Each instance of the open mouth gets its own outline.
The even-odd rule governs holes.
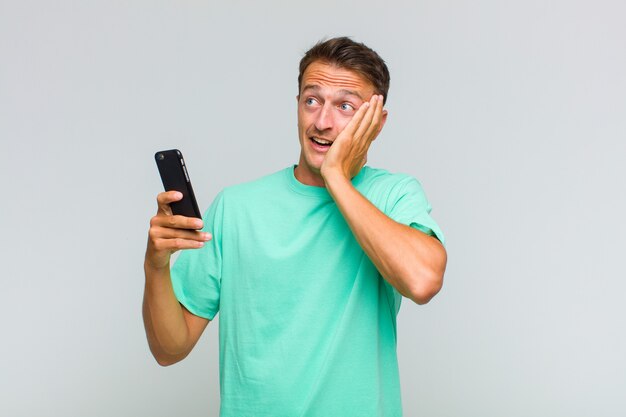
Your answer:
[[[326,140],[314,137],[310,137],[309,139],[314,143],[320,146],[325,147],[329,147],[331,146],[333,142],[331,141]]]

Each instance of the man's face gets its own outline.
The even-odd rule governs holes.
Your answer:
[[[309,65],[303,74],[300,93],[298,97],[298,128],[301,147],[300,161],[296,171],[296,177],[305,184],[323,186],[320,169],[326,153],[337,136],[347,124],[364,101],[369,101],[374,93],[374,86],[367,80],[357,73],[318,61]]]

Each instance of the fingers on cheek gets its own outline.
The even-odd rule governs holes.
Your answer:
[[[367,117],[367,115],[369,112],[371,107],[372,107],[370,103],[369,102],[365,102],[361,107],[359,110],[360,110],[359,119],[362,120]]]
[[[373,139],[373,137],[377,132],[379,128],[382,119],[380,109],[377,110],[375,114],[374,114],[370,124],[368,127],[366,134],[368,138]]]

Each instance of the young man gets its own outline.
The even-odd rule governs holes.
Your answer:
[[[319,43],[306,53],[300,64],[298,107],[298,128],[301,151],[298,164],[250,183],[225,188],[216,198],[202,220],[173,216],[168,204],[181,198],[177,191],[158,194],[158,214],[152,218],[145,261],[146,282],[143,309],[145,327],[151,351],[161,366],[176,363],[187,356],[208,324],[219,310],[221,417],[370,416],[398,416],[402,415],[396,348],[396,318],[403,295],[419,304],[426,303],[441,289],[446,262],[442,232],[429,215],[430,207],[418,182],[410,177],[364,166],[370,144],[381,131],[388,113],[383,108],[389,85],[389,73],[381,57],[366,46],[344,37]],[[185,249],[170,271],[170,255],[179,249]]]

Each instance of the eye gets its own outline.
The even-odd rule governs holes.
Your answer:
[[[305,100],[305,104],[308,106],[312,106],[313,105],[317,102],[314,98],[310,97]]]
[[[340,109],[344,111],[351,111],[355,110],[354,106],[348,103],[344,103],[340,105]]]

